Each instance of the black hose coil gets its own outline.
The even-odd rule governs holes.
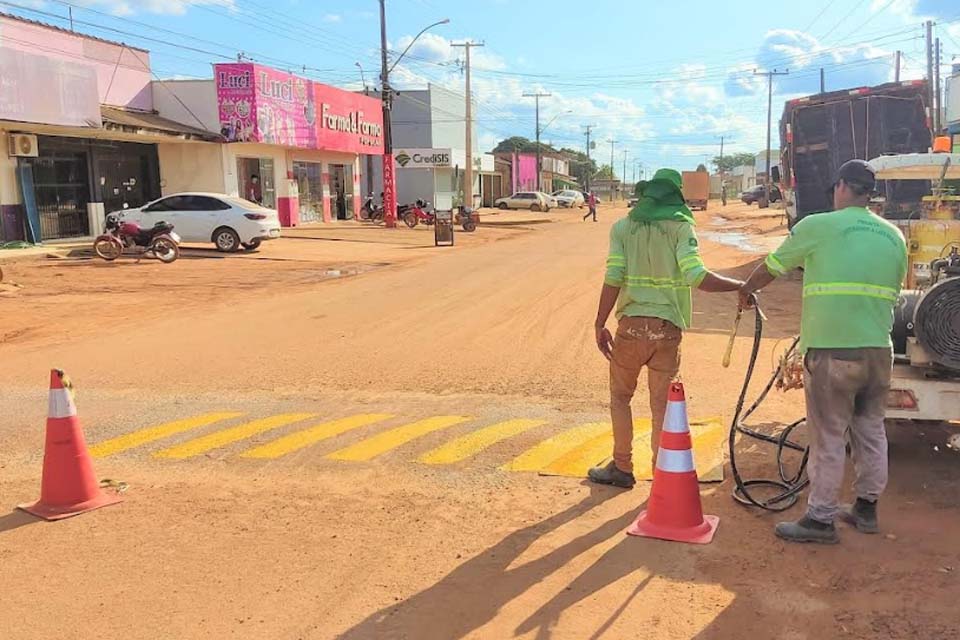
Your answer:
[[[928,290],[918,302],[914,318],[914,330],[918,341],[938,364],[954,369],[960,369],[960,278],[949,278],[938,283]]]

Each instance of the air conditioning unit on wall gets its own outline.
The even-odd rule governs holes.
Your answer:
[[[32,134],[10,133],[8,139],[8,155],[11,157],[38,157],[38,143],[37,136]]]

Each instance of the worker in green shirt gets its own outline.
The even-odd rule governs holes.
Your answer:
[[[741,307],[750,305],[754,293],[794,268],[804,267],[800,349],[805,354],[804,379],[810,447],[807,471],[810,482],[807,513],[801,520],[777,524],[776,535],[789,541],[831,543],[840,541],[833,521],[838,516],[866,534],[878,532],[877,501],[886,486],[888,473],[887,444],[884,420],[892,366],[891,332],[893,315],[907,267],[907,249],[899,228],[866,209],[875,186],[875,171],[863,160],[852,160],[841,166],[833,190],[834,212],[809,216],[800,221],[777,251],[769,255],[740,289]],[[837,504],[845,469],[845,434],[848,430],[855,469],[856,504],[840,508]]]
[[[595,327],[596,341],[600,351],[610,362],[611,412],[614,440],[613,459],[608,465],[590,469],[587,476],[591,481],[631,489],[635,483],[632,458],[633,422],[631,403],[641,369],[647,367],[652,431],[651,435],[652,463],[655,467],[670,385],[679,371],[682,330],[691,327],[692,287],[711,292],[736,291],[743,282],[714,274],[707,270],[700,256],[693,215],[685,204],[680,173],[670,169],[659,169],[651,181],[639,183],[637,189],[638,202],[628,216],[614,223],[610,235],[610,247]],[[605,325],[614,305],[619,322],[615,339]]]

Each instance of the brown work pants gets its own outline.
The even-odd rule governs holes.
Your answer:
[[[614,449],[613,456],[616,467],[625,472],[632,473],[633,418],[631,404],[641,369],[646,366],[648,372],[649,401],[652,420],[651,446],[652,452],[652,469],[655,464],[670,385],[678,373],[680,361],[681,330],[669,321],[651,317],[625,317],[620,320],[615,338],[610,365],[611,411],[614,439]]]
[[[806,353],[804,378],[810,448],[807,471],[810,482],[807,515],[818,522],[832,523],[837,513],[839,495],[844,477],[846,434],[848,430],[855,473],[854,487],[857,496],[875,502],[886,487],[888,472],[887,440],[884,422],[887,398],[891,380],[892,354],[890,348],[862,348],[858,349],[811,349]]]

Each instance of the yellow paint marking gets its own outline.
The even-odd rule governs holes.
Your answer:
[[[289,414],[281,414],[257,420],[219,431],[213,433],[155,453],[154,457],[177,459],[189,458],[232,443],[247,439],[257,434],[268,431],[313,417],[316,414],[302,413],[293,413]]]
[[[691,435],[694,458],[700,482],[717,482],[723,480],[723,469],[726,434],[725,429],[719,417],[711,419],[691,422]],[[584,477],[591,466],[604,465],[611,461],[612,433],[599,435],[566,452],[539,470],[542,474],[572,477]],[[633,445],[634,475],[639,480],[650,480],[653,476],[650,451],[651,425],[649,419],[640,419],[635,422],[635,434]]]
[[[503,422],[479,429],[426,453],[419,458],[419,462],[430,464],[451,464],[471,457],[501,441],[546,423],[544,420],[515,419]]]
[[[325,457],[331,459],[353,461],[366,461],[427,434],[465,422],[470,418],[458,416],[437,416],[402,426],[383,432],[340,450],[333,452]]]
[[[146,428],[110,439],[90,447],[89,451],[93,457],[100,458],[109,456],[161,439],[187,431],[207,426],[213,423],[242,416],[242,413],[212,413],[184,419],[152,427]]]
[[[388,419],[394,416],[386,414],[360,414],[354,416],[322,423],[280,438],[274,441],[251,449],[242,453],[240,457],[259,459],[275,459],[351,430]]]
[[[613,447],[612,426],[607,423],[608,430],[585,442],[581,445],[570,450],[540,470],[542,474],[578,477],[585,476],[589,468],[606,463],[610,458]],[[649,419],[637,419],[634,423],[634,461],[635,465],[645,457],[644,452],[649,451],[649,443],[651,424]]]
[[[539,471],[546,467],[569,451],[611,430],[610,424],[605,422],[589,423],[568,429],[536,445],[502,467],[505,471]]]

